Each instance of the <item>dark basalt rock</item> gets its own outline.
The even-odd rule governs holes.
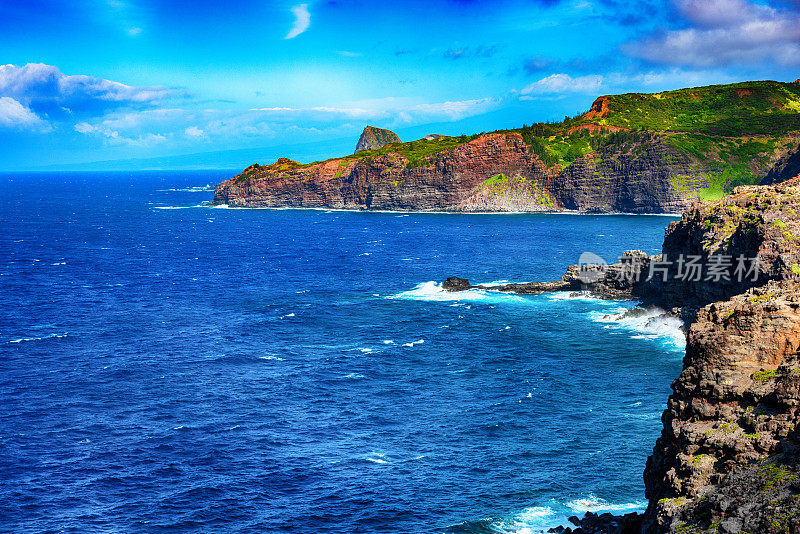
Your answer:
[[[761,185],[771,185],[779,183],[800,175],[800,144],[794,150],[779,159],[761,182]]]
[[[450,292],[454,292],[468,290],[472,287],[467,279],[457,278],[459,277],[452,276],[445,280],[442,286],[443,290]]]

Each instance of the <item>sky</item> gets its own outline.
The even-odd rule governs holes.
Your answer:
[[[362,0],[299,1],[239,0],[72,0],[0,0],[0,170],[145,167],[211,167],[240,169],[255,161],[267,164],[283,154],[305,162],[352,152],[361,130],[368,124],[394,130],[406,141],[432,133],[459,135],[561,119],[587,110],[597,95],[627,92],[655,92],[675,88],[760,79],[791,81],[800,78],[800,0],[440,0],[381,2]]]

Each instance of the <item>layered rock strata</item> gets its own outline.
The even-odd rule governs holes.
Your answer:
[[[705,170],[657,136],[630,143],[605,147],[578,159],[565,168],[545,166],[517,133],[494,133],[415,159],[413,154],[386,152],[363,158],[349,157],[305,165],[283,158],[268,166],[253,165],[237,176],[217,185],[212,204],[236,207],[278,207],[469,212],[537,212],[572,210],[586,212],[673,213],[682,211],[697,198],[697,190],[709,185]],[[419,143],[447,143],[446,137]]]

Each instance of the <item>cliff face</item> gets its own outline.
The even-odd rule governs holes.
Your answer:
[[[697,190],[708,185],[702,169],[657,137],[631,143],[609,146],[578,159],[565,169],[559,166],[548,169],[517,133],[495,133],[481,136],[448,149],[449,138],[417,141],[431,153],[423,156],[393,152],[380,153],[364,158],[344,158],[306,165],[283,159],[270,166],[251,166],[241,174],[216,187],[213,205],[226,204],[233,207],[306,207],[385,210],[477,211],[555,211],[566,210],[647,213],[676,212],[688,207],[697,196]]]
[[[354,153],[356,154],[361,151],[366,150],[372,150],[381,148],[391,143],[399,143],[401,141],[398,135],[390,130],[378,128],[371,126],[367,126],[363,131],[357,143]]]
[[[760,185],[770,185],[782,182],[794,177],[800,176],[800,144],[794,150],[781,157],[763,179]]]
[[[798,486],[796,427],[800,414],[800,287],[798,283],[800,251],[800,178],[772,187],[744,187],[720,202],[695,206],[667,230],[664,254],[698,254],[708,261],[713,255],[760,257],[757,279],[665,283],[662,298],[670,302],[700,306],[690,317],[684,370],[675,382],[663,418],[664,428],[645,469],[646,496],[650,502],[643,523],[644,532],[702,532],[708,530],[723,532],[800,532],[800,502],[796,497]]]

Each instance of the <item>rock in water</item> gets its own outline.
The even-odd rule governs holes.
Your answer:
[[[472,287],[467,279],[464,279],[452,276],[445,280],[442,287],[445,291],[452,292],[467,290]]]
[[[381,148],[391,143],[399,143],[401,141],[398,135],[392,131],[371,126],[367,126],[362,133],[355,149],[355,153],[365,150],[372,150]]]

